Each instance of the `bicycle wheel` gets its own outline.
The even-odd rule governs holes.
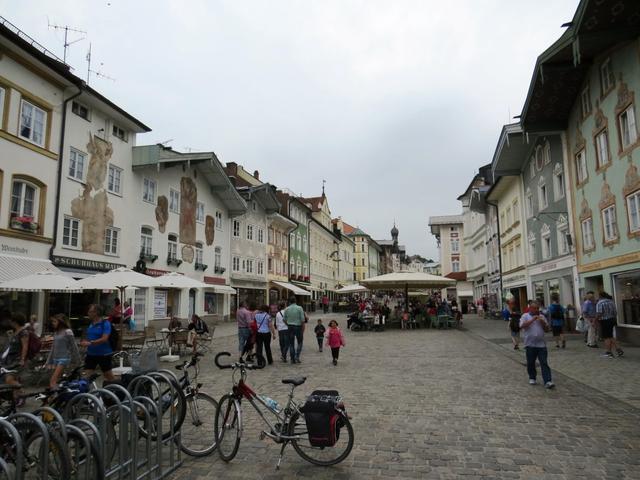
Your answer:
[[[49,441],[47,452],[47,474],[44,479],[41,474],[41,463],[42,447],[44,439],[40,432],[34,433],[27,438],[23,447],[23,457],[24,479],[35,480],[69,480],[71,470],[69,452],[61,436],[52,430],[48,431]]]
[[[236,399],[232,396],[227,394],[222,397],[218,403],[215,416],[215,437],[217,441],[217,448],[221,459],[226,462],[231,461],[237,453],[239,447],[242,431],[242,420],[240,406]]]
[[[72,478],[92,480],[96,480],[104,478],[104,467],[101,460],[102,456],[98,450],[96,444],[88,437],[88,451],[81,435],[70,428],[67,432],[67,445],[70,456],[70,462]]]
[[[331,447],[320,447],[312,446],[309,440],[307,428],[304,417],[297,413],[291,418],[289,425],[289,436],[297,437],[290,441],[296,452],[305,460],[313,464],[324,466],[334,465],[344,460],[350,453],[353,447],[354,441],[354,434],[352,426],[346,414],[340,412],[338,421],[341,426],[339,430],[339,436],[335,445]]]
[[[154,377],[160,388],[160,393],[155,387],[150,384],[144,385],[143,394],[148,397],[159,406],[161,416],[162,440],[168,439],[171,434],[171,423],[173,419],[173,433],[180,431],[186,415],[186,399],[183,390],[173,380],[170,385],[168,380],[162,379],[158,377]],[[150,428],[151,439],[156,440],[157,436],[157,419],[152,411],[152,424]],[[139,426],[140,435],[144,437],[149,435],[143,418],[139,418]],[[172,399],[172,393],[175,393],[175,398]]]
[[[181,429],[181,447],[184,452],[190,456],[199,457],[208,455],[214,451],[216,447],[215,422],[215,417],[218,404],[213,398],[204,393],[199,392],[187,398],[187,413]]]

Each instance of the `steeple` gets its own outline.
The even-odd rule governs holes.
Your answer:
[[[398,237],[399,232],[394,221],[394,225],[392,229],[391,230],[392,239],[393,239],[395,243],[397,243]]]

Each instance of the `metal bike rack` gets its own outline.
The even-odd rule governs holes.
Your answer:
[[[7,436],[13,439],[15,448],[15,473],[14,478],[17,480],[22,480],[24,475],[23,464],[23,450],[22,439],[18,431],[12,423],[4,419],[0,419],[0,431],[4,431]],[[0,458],[3,461],[0,464],[0,469],[7,473],[7,478],[11,478],[11,473],[10,468],[4,459]]]
[[[67,434],[65,428],[65,422],[61,414],[56,410],[50,407],[43,406],[31,412],[35,415],[41,418],[44,424],[49,428],[51,423],[52,423],[58,427],[54,430],[60,433],[61,436],[66,443],[67,439]],[[52,417],[52,421],[47,419],[48,416]]]
[[[63,416],[66,419],[70,419],[73,408],[81,408],[84,403],[90,408],[85,412],[91,414],[93,420],[93,425],[97,427],[99,443],[98,447],[105,470],[107,467],[106,459],[107,455],[107,413],[103,403],[95,395],[88,393],[79,393],[69,400],[65,408]]]
[[[95,444],[96,450],[98,454],[94,460],[97,466],[96,470],[99,476],[94,480],[104,480],[104,475],[105,469],[104,464],[104,460],[102,456],[102,439],[100,438],[100,434],[97,427],[87,419],[80,418],[76,418],[67,423],[67,424],[81,429],[91,444]],[[91,436],[87,435],[87,432],[91,432]]]
[[[137,474],[136,479],[149,478],[155,478],[151,475],[160,469],[161,458],[157,457],[159,462],[152,462],[152,449],[153,441],[150,434],[143,437],[145,441],[145,458],[137,462]],[[146,431],[149,432],[152,426],[153,418],[156,418],[160,415],[156,404],[149,398],[145,396],[134,397],[135,404],[138,405],[144,415],[144,423]],[[157,452],[161,452],[159,448],[156,448]],[[153,414],[149,413],[153,410]]]
[[[33,414],[21,412],[10,415],[7,419],[10,422],[14,424],[21,420],[33,425],[42,435],[42,441],[39,466],[40,474],[42,479],[48,478],[48,461],[49,433],[43,422]],[[22,458],[24,458],[24,448],[27,447],[23,445]]]
[[[168,410],[170,414],[169,435],[167,439],[162,440],[162,433],[160,430],[159,439],[167,444],[169,448],[169,465],[167,471],[162,473],[165,476],[177,470],[181,466],[182,462],[180,445],[181,445],[180,429],[177,431],[174,430],[175,413],[173,407]],[[170,386],[171,396],[171,406],[177,397],[177,392],[180,387],[180,383],[174,373],[168,370],[161,370],[157,372],[151,372],[147,374],[153,378],[162,378]],[[158,399],[160,409],[162,406],[163,398]],[[186,408],[186,404],[182,407]]]
[[[79,480],[83,478],[89,480],[93,477],[91,469],[91,466],[94,462],[91,452],[91,442],[83,431],[79,428],[71,424],[67,424],[64,429],[68,432],[72,432],[80,437],[85,453],[85,461],[84,468],[85,476],[80,478],[79,474],[81,469],[77,472],[77,479]],[[76,445],[75,458],[79,459],[81,456]],[[74,456],[74,452],[70,451],[71,458]]]

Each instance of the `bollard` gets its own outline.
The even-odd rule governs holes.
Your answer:
[[[4,436],[9,437],[4,441],[9,441],[9,439],[13,439],[13,448],[15,475],[15,480],[22,480],[24,475],[23,460],[24,460],[23,445],[22,439],[18,431],[13,424],[6,420],[0,418],[0,431],[4,432]],[[2,465],[3,471],[6,467],[7,477],[9,479],[13,478],[10,474],[10,468],[3,458],[3,467]]]

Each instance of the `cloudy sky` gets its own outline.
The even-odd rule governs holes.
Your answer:
[[[534,6],[526,0],[379,0],[145,1],[105,0],[0,0],[1,15],[62,57],[63,32],[48,29],[48,22],[87,30],[86,39],[69,46],[68,60],[79,76],[86,77],[86,54],[91,41],[94,67],[116,81],[92,76],[89,83],[153,129],[139,138],[139,144],[168,141],[174,149],[214,150],[222,162],[235,161],[251,171],[260,170],[261,178],[307,196],[319,196],[324,178],[332,214],[364,229],[375,238],[389,238],[394,218],[409,252],[437,258],[437,247],[427,228],[428,216],[459,213],[458,195],[463,192],[479,166],[490,162],[501,126],[522,109],[536,57],[562,33],[561,24],[571,19],[579,0],[537,0]]]

